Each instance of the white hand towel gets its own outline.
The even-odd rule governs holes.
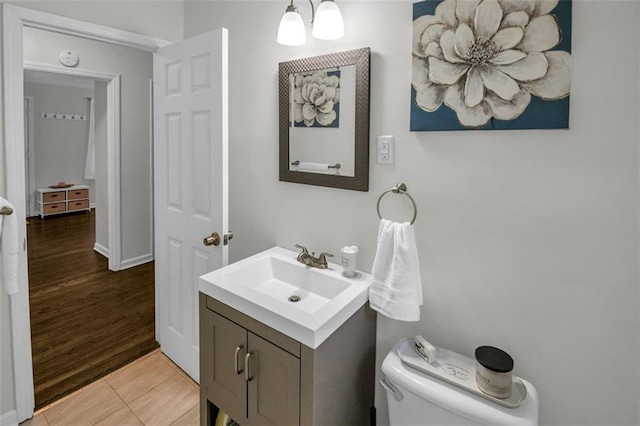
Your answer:
[[[369,293],[369,299],[371,308],[392,319],[406,321],[420,321],[420,307],[423,303],[422,288],[417,250],[413,228],[410,223],[397,223],[382,218],[379,228],[377,250],[372,271],[372,282]]]
[[[0,208],[4,207],[8,207],[14,210],[14,213],[10,215],[2,215],[2,224],[0,237],[1,241],[0,250],[0,258],[2,262],[1,275],[2,284],[9,295],[17,294],[18,288],[17,278],[18,266],[19,243],[17,217],[14,206],[4,198],[0,197]]]

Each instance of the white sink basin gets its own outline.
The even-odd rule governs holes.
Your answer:
[[[200,291],[289,336],[314,349],[316,348],[368,300],[368,290],[371,280],[370,275],[358,272],[358,276],[354,278],[346,278],[341,275],[342,267],[331,262],[324,270],[303,265],[296,260],[298,252],[275,247],[200,277]]]
[[[263,256],[239,269],[225,273],[226,280],[232,285],[247,287],[275,300],[308,313],[313,313],[328,303],[349,287],[349,283],[344,279],[337,279],[327,274],[321,274],[316,271],[297,262],[291,262],[290,259],[271,256]],[[297,303],[292,303],[289,298],[296,298]]]

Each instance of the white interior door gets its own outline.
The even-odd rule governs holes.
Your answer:
[[[159,49],[154,56],[154,181],[155,215],[156,333],[162,351],[199,383],[198,294],[198,279],[200,275],[227,265],[228,251],[223,239],[228,230],[228,218],[227,41],[227,30],[223,28]],[[217,232],[221,240],[219,245],[204,246],[203,239]]]

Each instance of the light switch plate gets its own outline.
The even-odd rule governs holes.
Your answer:
[[[377,164],[394,164],[395,139],[393,135],[378,135],[377,138]]]

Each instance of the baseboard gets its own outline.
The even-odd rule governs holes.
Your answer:
[[[109,257],[109,249],[100,244],[96,242],[93,249],[98,253],[102,255],[108,259]]]
[[[144,255],[122,261],[120,266],[120,270],[131,268],[137,266],[150,262],[154,260],[153,254],[149,253]],[[96,242],[93,249],[98,253],[102,255],[107,258],[109,258],[109,249],[100,244]]]
[[[144,264],[150,262],[154,260],[153,256],[154,255],[150,253],[145,255],[139,256],[135,258],[124,260],[121,263],[120,271],[121,270],[122,270],[130,268]]]
[[[16,410],[12,410],[6,413],[5,413],[0,416],[0,426],[16,426],[18,425],[17,414]]]

